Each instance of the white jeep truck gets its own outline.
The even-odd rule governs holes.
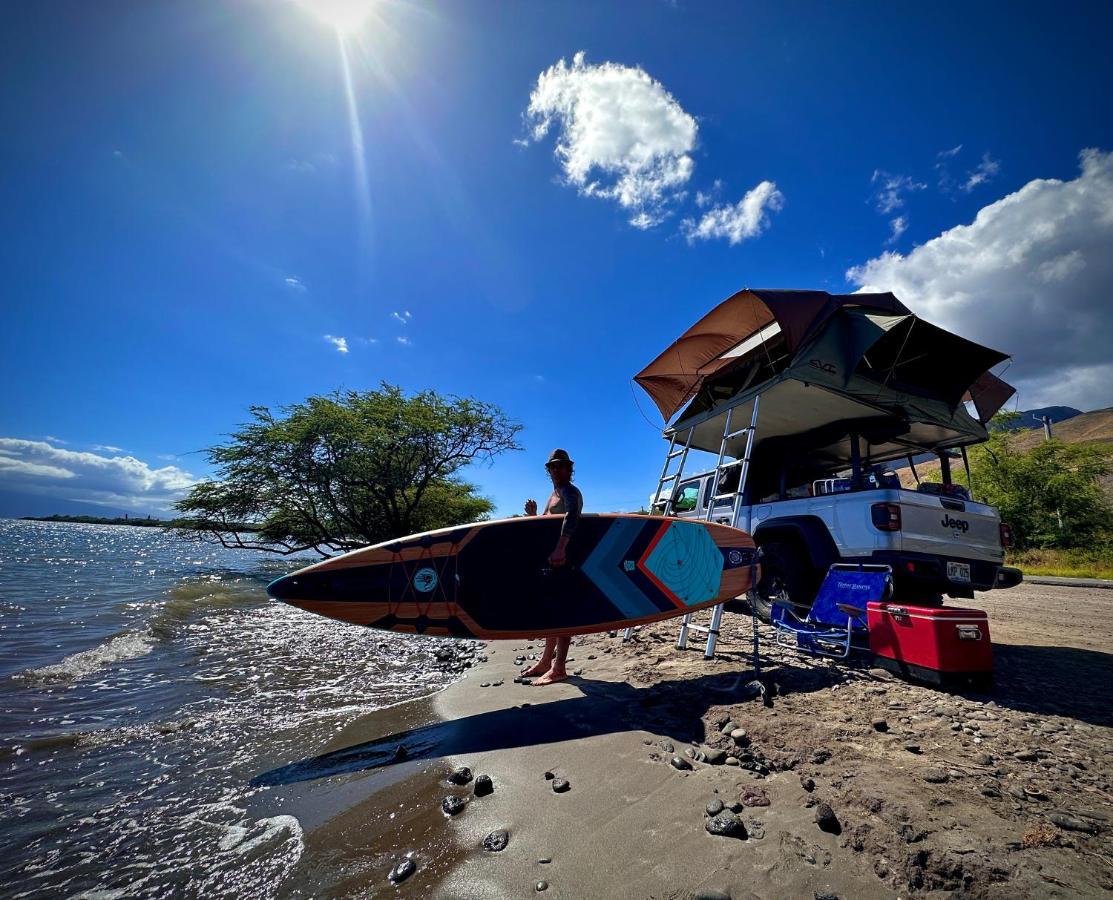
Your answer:
[[[711,520],[750,531],[762,552],[762,577],[750,600],[765,618],[774,599],[787,600],[802,607],[809,606],[828,567],[835,562],[883,563],[892,567],[897,598],[906,602],[937,603],[944,593],[953,598],[973,598],[973,592],[1013,586],[1021,581],[1020,571],[1003,566],[1006,547],[1011,543],[1011,534],[994,507],[970,500],[963,488],[949,483],[949,470],[944,466],[946,485],[924,482],[919,489],[904,489],[892,472],[871,472],[856,480],[852,477],[824,478],[774,496],[742,501],[732,523],[735,504],[730,500],[717,501]],[[682,479],[669,514],[684,518],[706,518],[714,470]],[[733,486],[720,483],[719,490],[728,493]]]

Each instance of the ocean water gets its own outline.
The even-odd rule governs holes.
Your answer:
[[[296,816],[269,806],[249,780],[272,765],[305,757],[356,716],[442,688],[454,678],[435,653],[445,645],[434,640],[399,637],[326,620],[267,599],[267,582],[305,562],[184,541],[155,529],[0,520],[0,896],[22,897],[275,896],[304,850],[302,827]]]

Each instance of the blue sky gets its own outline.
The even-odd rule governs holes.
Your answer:
[[[381,380],[491,400],[523,424],[525,450],[470,473],[504,513],[545,492],[542,463],[554,445],[570,449],[590,509],[636,509],[653,485],[663,449],[658,414],[629,378],[707,308],[744,286],[853,290],[864,285],[891,289],[925,317],[1010,353],[1022,409],[1056,402],[1091,409],[1110,405],[1113,263],[1112,9],[1107,5],[935,4],[915,9],[884,4],[490,3],[419,4],[369,0],[366,19],[343,39],[352,88],[349,102],[337,33],[295,0],[127,2],[18,4],[9,11],[0,47],[0,216],[4,322],[0,377],[0,515],[80,508],[156,510],[206,468],[198,451],[232,429],[252,403],[277,406],[337,388],[374,388]]]

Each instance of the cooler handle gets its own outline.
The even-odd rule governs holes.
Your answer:
[[[980,628],[976,625],[964,624],[956,625],[957,634],[959,641],[981,641],[982,635]]]

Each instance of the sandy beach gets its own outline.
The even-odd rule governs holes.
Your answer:
[[[990,694],[955,695],[897,680],[877,671],[779,653],[763,628],[763,669],[777,687],[769,707],[747,687],[752,677],[749,616],[727,613],[717,659],[705,662],[701,646],[675,650],[676,621],[645,628],[629,644],[604,634],[579,639],[572,645],[569,683],[543,688],[515,683],[517,657],[537,654],[540,644],[487,644],[468,676],[435,696],[368,715],[304,758],[260,776],[262,782],[296,789],[287,799],[306,830],[306,852],[283,889],[288,896],[510,897],[629,898],[918,897],[956,891],[968,897],[1089,897],[1113,890],[1113,719],[1107,689],[1113,681],[1113,642],[1107,624],[1113,591],[1026,585],[978,598],[974,605],[988,610],[996,648],[996,685]],[[712,836],[705,827],[720,803],[736,811],[746,836]],[[417,869],[396,887],[387,876],[409,854]],[[484,850],[484,838],[504,829],[506,849]],[[446,779],[460,765],[471,769],[472,781],[457,786]],[[489,774],[494,792],[475,796],[475,777]],[[452,795],[465,803],[453,816],[442,813],[441,802]]]

